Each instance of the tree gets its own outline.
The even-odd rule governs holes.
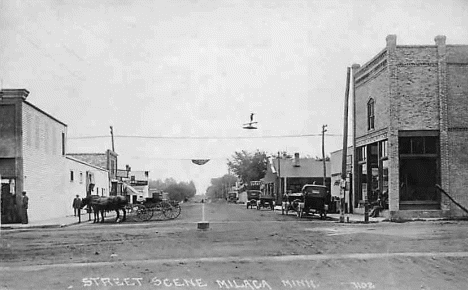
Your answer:
[[[230,189],[230,187],[234,186],[237,180],[238,180],[236,176],[227,174],[223,176],[218,178],[212,178],[211,180],[211,184],[207,189],[206,195],[213,199],[220,198],[225,198]]]
[[[187,182],[178,182],[172,178],[168,178],[164,181],[160,180],[153,181],[155,180],[149,180],[149,186],[151,191],[158,190],[164,191],[168,193],[170,199],[180,201],[193,197],[196,193],[196,189],[195,185],[193,181]]]
[[[250,153],[244,150],[239,152],[235,152],[230,161],[229,158],[227,164],[230,170],[238,176],[241,181],[245,184],[250,184],[250,181],[258,181],[265,176],[266,172],[267,164],[267,157],[265,152],[255,151],[254,153]]]

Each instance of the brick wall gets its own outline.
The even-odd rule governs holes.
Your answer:
[[[355,95],[356,101],[356,136],[360,137],[369,133],[367,125],[367,104],[370,98],[374,98],[375,129],[372,131],[377,131],[388,127],[389,121],[389,117],[388,110],[389,106],[388,89],[388,71],[384,70],[378,75],[364,83],[356,87],[356,91]]]
[[[437,50],[436,45],[397,45],[396,48],[396,55],[399,64],[404,63],[432,63],[437,61]]]
[[[430,66],[422,65],[420,66],[398,66],[397,71],[397,91],[395,97],[395,104],[398,108],[398,126],[399,130],[435,130],[439,129],[439,114],[438,87],[437,66]]]
[[[66,154],[68,155],[78,159],[81,160],[85,161],[87,163],[103,168],[108,168],[107,157],[105,153],[89,153],[77,154],[73,153],[71,154]]]
[[[468,76],[468,46],[447,46],[447,85],[448,125],[449,131],[448,135],[449,143],[449,179],[450,187],[449,194],[458,202],[463,206],[468,208],[468,172]],[[453,203],[450,203],[451,216],[456,216],[467,215]]]
[[[28,213],[30,221],[37,220],[43,220],[58,216],[63,216],[69,212],[70,202],[69,198],[64,190],[66,178],[66,162],[65,158],[62,154],[62,133],[67,134],[67,127],[34,108],[26,103],[23,103],[22,120],[23,118],[23,166],[24,170],[23,175],[23,188],[28,194],[30,200]]]

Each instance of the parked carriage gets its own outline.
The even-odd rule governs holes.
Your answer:
[[[181,211],[181,207],[179,202],[171,200],[163,200],[159,197],[154,197],[152,198],[146,198],[142,203],[133,204],[128,207],[129,212],[134,213],[137,219],[143,221],[147,221],[153,218],[160,220],[171,219],[175,219],[180,215]]]

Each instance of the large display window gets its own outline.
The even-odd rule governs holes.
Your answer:
[[[400,132],[399,143],[399,159],[400,157],[399,177],[400,209],[415,209],[419,208],[430,209],[440,209],[440,194],[434,185],[440,183],[440,167],[439,138],[436,132],[413,131],[409,132]]]

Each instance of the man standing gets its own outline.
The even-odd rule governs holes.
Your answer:
[[[26,191],[23,191],[22,194],[22,205],[23,209],[22,214],[23,212],[22,223],[24,224],[28,224],[28,214],[27,214],[29,199],[27,195],[26,196]]]
[[[80,211],[82,202],[80,197],[79,199],[79,195],[76,195],[76,196],[73,202],[74,214],[75,218],[76,216],[80,216]]]

